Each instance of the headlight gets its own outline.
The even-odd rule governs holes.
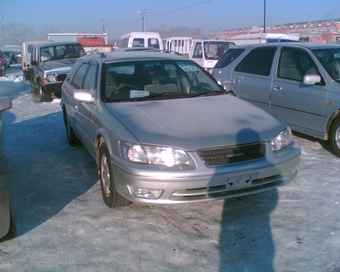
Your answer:
[[[50,82],[56,82],[56,76],[53,74],[51,74],[47,76],[47,81]]]
[[[271,142],[272,146],[272,149],[274,152],[280,150],[285,147],[292,143],[293,138],[291,130],[289,127],[286,127],[285,129],[280,132],[277,136],[273,138]]]
[[[190,160],[188,154],[184,150],[176,148],[161,146],[142,145],[126,142],[121,142],[122,156],[126,159],[131,162],[152,164],[159,165],[165,165],[171,167],[177,165],[189,164]]]

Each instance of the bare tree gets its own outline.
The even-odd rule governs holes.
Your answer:
[[[33,27],[31,27],[23,23],[11,23],[13,24],[2,25],[0,29],[0,42],[2,46],[5,45],[21,45],[23,41],[27,40],[31,40],[36,38],[36,34]]]

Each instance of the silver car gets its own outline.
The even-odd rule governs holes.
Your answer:
[[[195,63],[181,56],[163,52],[132,51],[123,52],[99,53],[80,58],[71,69],[62,86],[62,95],[61,106],[63,111],[68,141],[72,145],[77,144],[79,139],[95,159],[98,167],[103,198],[108,207],[119,207],[130,203],[175,204],[230,198],[261,192],[286,184],[295,178],[300,157],[300,148],[292,139],[291,131],[285,124],[262,110],[246,102],[227,94],[208,73]]]
[[[328,140],[335,155],[340,156],[340,45],[334,44],[327,44],[294,42],[292,43],[275,43],[240,46],[230,48],[211,71],[216,80],[229,92],[265,110],[283,121],[293,130],[323,140]]]
[[[8,185],[8,173],[7,160],[4,152],[4,148],[3,144],[4,140],[3,127],[2,128],[3,121],[1,112],[11,108],[12,104],[11,105],[11,100],[7,97],[0,97],[0,237],[0,241],[9,234],[10,230],[14,232],[14,222],[11,216],[10,201]]]

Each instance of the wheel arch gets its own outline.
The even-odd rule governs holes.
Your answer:
[[[332,125],[334,121],[338,118],[340,118],[340,109],[337,110],[332,114],[328,120],[326,128],[326,135],[325,140],[328,140],[329,138],[329,133]]]

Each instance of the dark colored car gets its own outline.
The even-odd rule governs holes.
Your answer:
[[[11,212],[10,203],[9,191],[8,186],[8,171],[7,160],[4,151],[4,145],[3,147],[4,140],[3,127],[2,125],[3,121],[1,112],[11,108],[12,104],[11,105],[11,100],[7,97],[0,97],[0,241],[4,239],[8,236],[13,234],[15,228],[14,223]]]
[[[287,126],[264,111],[226,93],[204,69],[194,62],[182,56],[163,52],[149,52],[145,51],[121,51],[88,55],[78,59],[70,71],[62,86],[62,98],[61,102],[68,141],[72,146],[80,140],[96,160],[104,202],[110,207],[119,207],[130,203],[169,204],[190,203],[236,197],[261,192],[286,184],[295,178],[300,157],[300,150],[297,144],[292,141],[292,134]]]

